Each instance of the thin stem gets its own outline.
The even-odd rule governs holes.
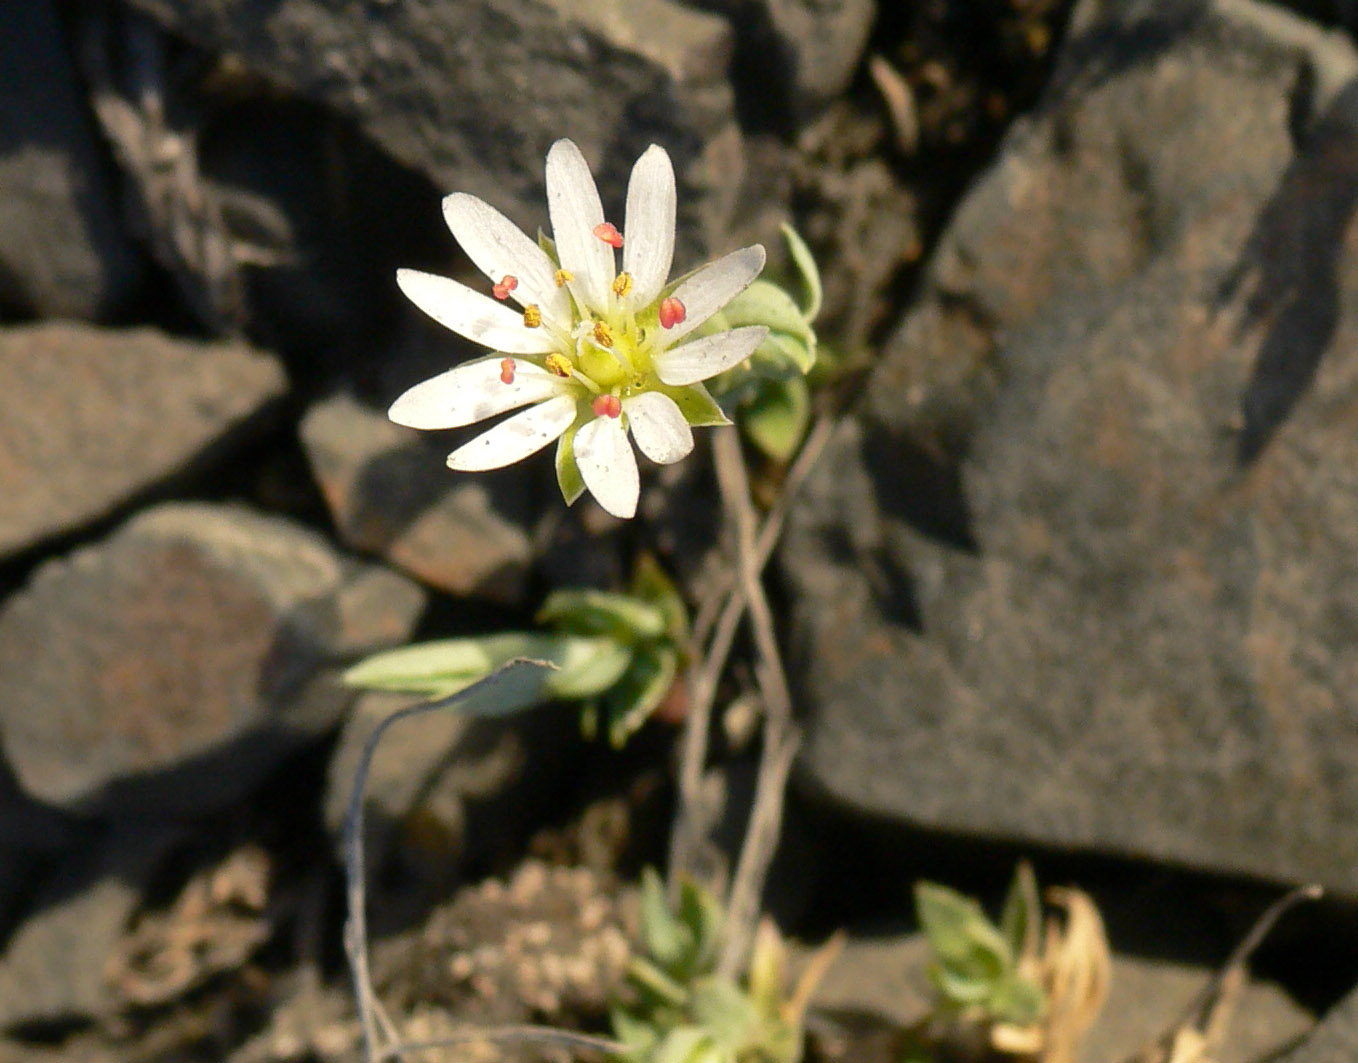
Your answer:
[[[689,704],[682,741],[679,774],[680,801],[671,840],[670,861],[672,887],[683,874],[692,874],[696,854],[705,843],[710,824],[705,822],[701,791],[702,775],[710,736],[711,718],[718,681],[725,667],[748,599],[744,580],[734,571],[700,609],[694,628],[695,664],[689,671]],[[781,534],[790,506],[830,439],[836,422],[824,413],[815,422],[784,481],[780,495],[759,530],[752,554],[755,586]],[[739,509],[725,508],[734,521],[741,510],[751,514],[748,487],[736,493],[745,499]],[[717,432],[718,437],[735,437],[730,432]]]
[[[776,849],[781,828],[785,786],[801,736],[793,720],[793,706],[770,609],[760,576],[762,566],[756,552],[755,512],[750,498],[748,477],[735,429],[718,430],[713,449],[724,507],[735,517],[739,595],[746,602],[758,658],[755,671],[765,710],[765,727],[754,800],[727,906],[727,934],[718,968],[719,973],[733,979],[743,966],[755,931],[763,887]]]
[[[363,830],[365,810],[363,796],[372,760],[378,745],[389,727],[402,720],[438,709],[456,708],[476,697],[491,691],[509,677],[510,673],[525,667],[556,669],[550,662],[516,659],[507,663],[485,678],[446,698],[403,708],[382,719],[367,738],[356,770],[344,827],[347,915],[344,931],[344,943],[353,981],[363,1038],[363,1058],[372,1063],[390,1058],[392,1053],[400,1050],[398,1033],[372,989],[368,952]],[[379,1048],[379,1025],[382,1043]]]

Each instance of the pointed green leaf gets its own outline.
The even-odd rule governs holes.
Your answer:
[[[648,1063],[735,1063],[734,1055],[717,1044],[706,1030],[697,1026],[681,1026],[669,1031],[656,1048]]]
[[[814,341],[780,332],[771,332],[751,356],[750,362],[751,370],[760,377],[778,379],[794,376],[804,376],[812,370],[816,361],[816,346]]]
[[[919,881],[915,888],[916,911],[922,928],[941,966],[957,977],[994,982],[1013,967],[1013,960],[1003,937],[986,916],[976,901],[938,884]]]
[[[823,301],[823,290],[819,270],[812,254],[798,232],[787,222],[780,227],[788,243],[790,254],[807,290],[808,299],[806,307],[802,310],[805,321],[810,324],[819,316]]]
[[[765,325],[772,331],[802,337],[812,334],[800,308],[785,290],[771,281],[762,278],[756,280],[743,292],[725,306],[722,312],[730,328],[752,325]]]
[[[1032,949],[1036,948],[1041,918],[1041,907],[1036,879],[1031,865],[1025,860],[1018,863],[1014,878],[1007,893],[1001,915],[1000,928],[1008,944],[1011,954],[1016,960]]]
[[[707,977],[696,980],[692,986],[690,1010],[696,1023],[713,1034],[715,1041],[735,1052],[746,1047],[759,1026],[759,1016],[750,998],[728,979],[719,977]]]
[[[561,670],[552,675],[548,683],[548,688],[554,697],[563,700],[580,700],[602,694],[612,688],[628,670],[633,658],[633,649],[608,637],[588,638],[557,636],[563,644],[561,652],[555,659]]]
[[[1021,1026],[1031,1025],[1041,1020],[1046,1010],[1045,995],[1040,987],[1026,979],[1015,975],[1001,981],[995,988],[987,1005],[990,1015],[995,1019]]]
[[[675,584],[654,557],[648,553],[643,552],[638,557],[631,584],[632,595],[656,606],[665,618],[666,636],[674,645],[683,646],[689,638],[689,622],[687,608]]]
[[[665,894],[665,888],[657,872],[649,867],[643,870],[640,892],[640,932],[644,951],[647,957],[668,972],[676,971],[692,952],[693,934],[676,915],[671,912]]]
[[[689,975],[694,976],[708,973],[715,969],[721,951],[725,921],[725,912],[719,899],[712,892],[695,882],[685,879],[680,886],[678,916],[682,923],[690,929],[692,944]]]

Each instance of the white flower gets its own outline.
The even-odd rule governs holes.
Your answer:
[[[726,422],[702,382],[742,362],[763,342],[768,329],[751,325],[680,342],[746,288],[762,269],[766,253],[758,244],[732,253],[673,283],[668,282],[675,236],[675,179],[668,153],[653,144],[635,164],[629,183],[623,232],[606,222],[594,180],[576,144],[564,139],[553,144],[546,161],[546,186],[554,243],[545,250],[482,199],[456,192],[443,201],[446,223],[471,259],[492,280],[494,299],[450,279],[409,269],[398,270],[398,285],[417,306],[446,327],[496,352],[418,384],[398,398],[388,413],[393,422],[421,429],[458,428],[521,409],[452,452],[448,466],[463,471],[489,470],[520,461],[557,439],[557,473],[567,503],[573,503],[586,487],[608,512],[627,519],[635,514],[639,490],[638,467],[626,434],[649,459],[664,464],[680,460],[693,449],[692,427]],[[617,273],[614,250],[622,247],[622,271]]]

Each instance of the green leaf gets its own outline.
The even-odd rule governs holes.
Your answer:
[[[1041,987],[1016,975],[1001,981],[996,987],[986,1007],[994,1019],[1026,1027],[1039,1021],[1046,1011],[1046,999]]]
[[[986,1004],[994,994],[998,985],[996,979],[960,972],[941,963],[933,963],[928,970],[928,976],[942,997],[949,1003],[960,1008]]]
[[[794,455],[806,431],[811,412],[810,394],[804,378],[797,377],[782,381],[765,381],[753,399],[742,407],[739,423],[746,436],[765,454],[777,461],[786,462]]]
[[[567,505],[573,505],[581,496],[586,488],[574,456],[573,443],[579,425],[574,425],[559,438],[556,450],[555,465],[559,488]]]
[[[760,1017],[749,997],[727,978],[707,977],[695,981],[692,986],[690,1011],[697,1024],[712,1033],[718,1043],[737,1052],[748,1045],[758,1028]]]
[[[680,883],[678,917],[690,930],[692,945],[689,964],[691,977],[709,973],[715,969],[720,953],[725,922],[725,913],[719,898],[699,884],[689,879]]]
[[[640,933],[645,954],[667,972],[676,972],[693,953],[694,935],[681,919],[671,912],[665,894],[665,888],[657,872],[649,867],[643,870],[640,893]]]
[[[651,1056],[649,1063],[735,1063],[734,1055],[717,1044],[705,1029],[695,1026],[681,1026],[668,1031]]]
[[[1014,878],[1007,893],[1001,915],[1000,929],[1008,944],[1011,954],[1016,960],[1036,945],[1041,919],[1041,906],[1036,879],[1031,865],[1025,860],[1018,863]]]
[[[752,355],[750,360],[752,372],[763,378],[782,379],[794,376],[804,376],[812,370],[816,361],[816,346],[813,338],[809,343],[805,338],[772,331]]]
[[[813,256],[797,231],[787,222],[780,227],[788,243],[790,254],[807,290],[808,297],[807,306],[802,310],[805,321],[809,324],[819,316],[823,301],[823,291],[819,271]]]
[[[561,590],[551,593],[535,617],[537,623],[551,625],[574,635],[604,635],[629,643],[641,639],[655,639],[665,634],[665,615],[658,606],[641,600],[634,596],[586,588]]]
[[[986,983],[995,984],[1013,968],[1013,959],[1003,937],[986,916],[976,901],[938,884],[919,881],[915,888],[916,911],[921,925],[946,979],[959,984]]]
[[[800,308],[785,290],[771,281],[762,278],[756,280],[722,309],[728,328],[752,325],[765,325],[773,332],[780,332],[799,337],[814,337]]]
[[[582,700],[602,694],[611,689],[628,670],[633,658],[633,649],[610,638],[579,638],[556,636],[563,644],[561,655],[554,659],[561,669],[548,680],[548,688],[554,697],[563,700]]]
[[[608,721],[610,743],[617,748],[623,746],[629,737],[641,727],[664,699],[673,684],[678,668],[678,652],[668,647],[644,647],[636,651],[631,661],[631,666],[604,698]]]

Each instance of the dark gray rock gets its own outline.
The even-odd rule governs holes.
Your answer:
[[[74,529],[114,510],[119,504],[204,457],[210,448],[227,445],[251,417],[283,394],[287,383],[276,359],[238,344],[202,344],[173,339],[151,330],[109,331],[64,322],[0,330],[0,485],[6,500],[0,511],[0,557],[30,547],[49,536]]]
[[[343,560],[319,537],[280,519],[262,517],[241,509],[203,505],[166,505],[137,516],[106,542],[44,565],[0,613],[0,736],[21,788],[34,797],[65,808],[119,815],[190,815],[227,806],[251,788],[279,759],[336,722],[350,698],[322,669],[334,660],[406,640],[422,605],[421,591],[398,575]]]
[[[1302,1044],[1280,1059],[1279,1063],[1349,1063],[1358,1057],[1358,990],[1355,990],[1329,1011]]]
[[[864,53],[876,14],[875,0],[764,0],[772,29],[788,53],[797,99],[803,105],[822,104],[843,92],[848,86]]]
[[[477,596],[512,604],[521,598],[532,558],[532,545],[524,526],[530,513],[529,486],[524,477],[510,473],[486,478],[452,474],[443,460],[448,448],[441,440],[392,424],[386,417],[342,395],[314,404],[301,423],[301,437],[314,474],[344,541],[351,547],[380,556],[429,585],[460,596]]]
[[[1138,855],[1291,881],[1317,880],[1358,895],[1358,564],[1357,361],[1344,355],[1358,340],[1358,259],[1345,235],[1358,156],[1358,91],[1335,86],[1358,71],[1351,47],[1267,6],[1233,3],[1082,5],[1052,88],[1034,118],[1016,125],[995,165],[963,203],[932,264],[923,294],[869,379],[862,420],[844,428],[792,523],[784,567],[793,589],[795,661],[809,715],[803,775],[823,793],[849,806],[935,828]],[[1269,411],[1265,446],[1251,443],[1261,407]],[[1311,70],[1312,106],[1294,91]],[[1290,405],[1256,399],[1289,388]]]
[[[620,206],[622,184],[636,156],[652,141],[664,143],[674,154],[681,181],[680,210],[696,227],[697,244],[718,243],[730,216],[743,161],[726,71],[731,49],[730,29],[722,19],[664,0],[601,4],[588,0],[480,0],[452,5],[439,0],[337,5],[314,0],[135,0],[135,5],[211,52],[230,53],[270,80],[350,116],[387,152],[447,190],[468,190],[495,204],[531,232],[547,218],[541,191],[543,160],[552,141],[566,135],[579,144]]]
[[[109,315],[140,281],[143,262],[121,226],[112,174],[81,98],[77,80],[52,0],[30,0],[7,11],[5,33],[0,39],[0,311],[87,319]]]

